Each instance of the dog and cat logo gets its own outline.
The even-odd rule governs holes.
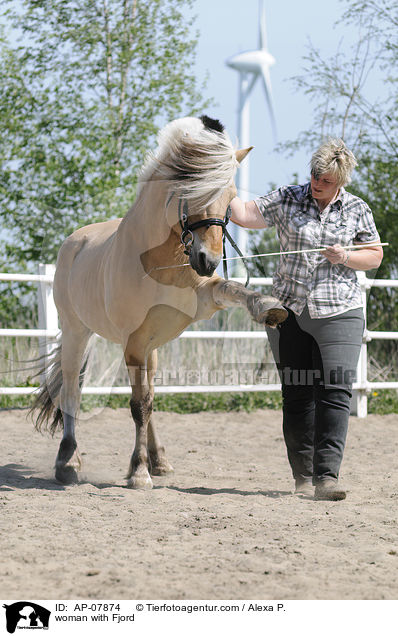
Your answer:
[[[45,608],[39,605],[29,601],[21,601],[8,605],[4,604],[3,606],[6,611],[6,625],[8,633],[13,634],[18,629],[45,629],[47,630],[49,626],[49,620],[51,612]]]

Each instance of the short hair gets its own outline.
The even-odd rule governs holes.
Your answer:
[[[323,143],[313,155],[310,162],[311,174],[317,179],[322,175],[330,172],[337,180],[339,187],[346,185],[351,181],[351,173],[358,164],[353,153],[347,147],[342,139],[336,138],[330,138]]]

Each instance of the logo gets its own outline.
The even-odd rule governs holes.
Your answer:
[[[7,631],[12,634],[14,633],[16,629],[48,629],[49,621],[51,612],[45,608],[39,605],[29,601],[21,601],[8,605],[4,604],[3,606],[6,611],[6,623]]]

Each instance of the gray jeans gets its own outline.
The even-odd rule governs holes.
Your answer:
[[[283,429],[289,462],[296,482],[311,481],[316,484],[325,479],[338,479],[347,434],[352,384],[355,379],[364,326],[363,309],[354,309],[330,318],[311,319],[307,306],[301,315],[297,317],[290,309],[288,317],[277,329],[267,329],[268,337],[282,383],[283,407]]]

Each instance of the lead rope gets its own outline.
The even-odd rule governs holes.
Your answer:
[[[238,246],[231,236],[226,228],[227,223],[229,222],[232,211],[230,206],[228,206],[226,214],[225,224],[223,230],[223,268],[224,278],[228,281],[228,269],[226,253],[226,243],[225,239],[227,238],[233,248],[237,253],[241,259],[243,263],[246,270],[246,278],[245,287],[248,287],[250,280],[250,274],[246,259]]]

